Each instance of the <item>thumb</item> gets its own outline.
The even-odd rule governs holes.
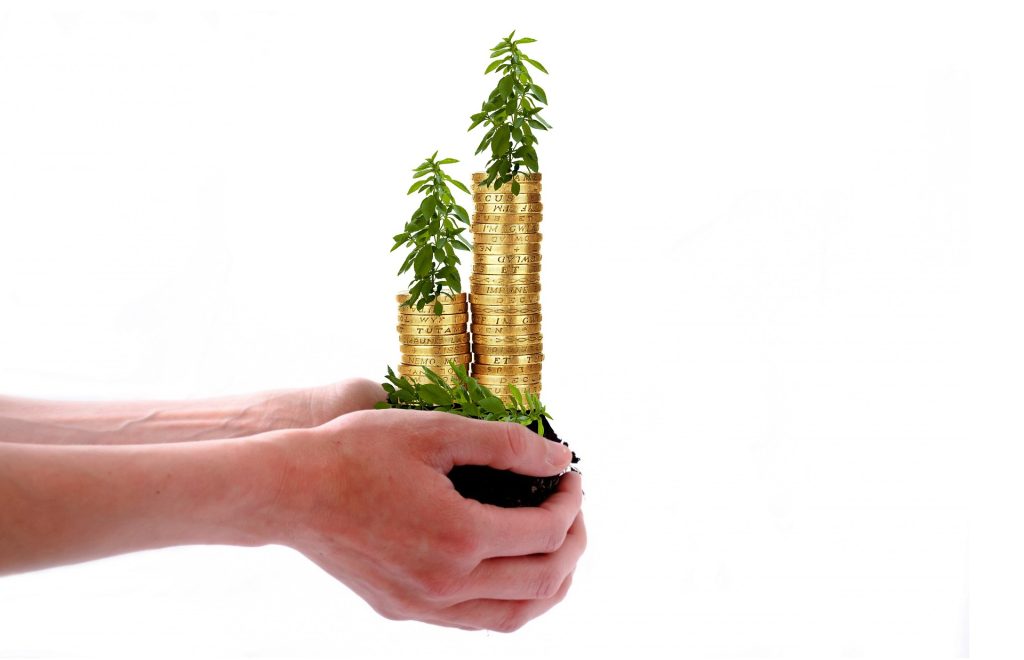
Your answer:
[[[444,422],[438,430],[441,449],[433,458],[433,464],[446,473],[457,465],[483,465],[531,476],[548,476],[561,473],[569,465],[571,454],[568,448],[557,442],[550,441],[519,423],[477,420],[443,413],[451,419]]]

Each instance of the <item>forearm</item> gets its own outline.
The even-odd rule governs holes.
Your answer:
[[[67,445],[72,444],[148,444],[242,437],[269,430],[305,426],[309,423],[308,406],[303,406],[303,392],[298,390],[284,390],[194,401],[82,402],[47,401],[0,396],[0,442]]]
[[[0,575],[84,561],[133,551],[188,544],[261,545],[274,540],[269,516],[284,472],[281,447],[274,433],[244,439],[146,446],[56,447],[25,444],[0,444]]]

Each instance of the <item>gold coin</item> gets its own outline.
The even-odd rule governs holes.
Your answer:
[[[473,294],[488,295],[508,295],[529,294],[538,293],[541,289],[542,284],[538,283],[499,285],[476,284],[471,282],[470,290]]]
[[[512,204],[535,203],[541,202],[541,194],[536,192],[525,192],[521,191],[517,194],[488,191],[479,191],[473,193],[473,199],[474,203]]]
[[[534,203],[474,203],[474,210],[477,213],[492,214],[514,214],[541,213],[543,210],[543,204],[539,202]]]
[[[424,384],[431,383],[434,382],[425,376],[407,375],[398,374],[412,383],[417,384]],[[457,386],[460,382],[458,377],[454,376],[449,377],[441,376],[442,380],[450,386]]]
[[[538,263],[542,262],[542,255],[538,253],[532,254],[496,254],[474,253],[473,258],[475,264],[490,265],[501,265],[505,264],[518,265]]]
[[[421,376],[426,377],[423,367],[425,366],[435,373],[445,378],[453,378],[457,377],[456,372],[452,370],[450,366],[441,366],[417,365],[399,364],[397,368],[399,374],[407,376]]]
[[[541,374],[517,374],[487,375],[474,373],[473,376],[479,383],[489,387],[496,385],[502,385],[513,384],[518,386],[523,384],[534,385],[542,382]]]
[[[401,345],[400,349],[403,355],[433,355],[435,356],[464,354],[468,352],[468,346],[464,343],[459,344],[443,345]]]
[[[430,335],[457,335],[466,333],[466,323],[451,325],[398,325],[396,328],[400,335],[413,335],[417,336]]]
[[[468,322],[468,314],[464,313],[460,314],[444,315],[436,315],[432,314],[399,314],[398,320],[401,325],[451,325]]]
[[[480,274],[514,274],[537,273],[541,271],[541,263],[516,265],[480,264],[474,263],[472,272]]]
[[[475,361],[476,364],[483,365],[512,365],[535,364],[543,361],[544,357],[543,353],[534,353],[536,354],[516,355],[479,355]]]
[[[494,365],[472,364],[472,374],[474,377],[478,375],[510,375],[541,374],[542,363],[533,363],[535,364],[513,365]]]
[[[523,223],[507,224],[485,223],[473,223],[470,228],[472,233],[477,234],[527,234],[539,232],[540,227],[540,223]]]
[[[540,282],[540,273],[525,273],[527,274],[503,275],[497,275],[475,274],[470,276],[469,280],[472,285],[510,286],[529,284],[536,284]]]
[[[520,172],[513,176],[512,180],[520,182],[540,182],[542,179],[542,173],[532,173]],[[477,183],[484,181],[488,177],[487,173],[478,173],[480,172],[471,174],[472,182]]]
[[[506,254],[540,254],[541,243],[509,244],[484,244],[476,243],[473,247],[473,252],[474,256],[484,254]]]
[[[531,245],[541,243],[543,236],[541,233],[476,233],[473,239],[474,248],[478,246],[487,245]]]
[[[475,304],[488,305],[514,305],[535,304],[540,303],[540,293],[532,293],[534,294],[512,295],[487,295],[473,294],[470,301]]]
[[[543,221],[543,214],[539,213],[525,213],[521,214],[515,213],[473,213],[472,222],[476,224],[500,224],[533,223],[539,223]]]
[[[535,343],[516,345],[502,345],[498,346],[473,343],[473,353],[478,356],[483,355],[510,355],[533,354],[543,352],[543,345],[541,341]]]
[[[463,354],[438,356],[402,355],[401,363],[407,365],[417,365],[433,367],[443,367],[449,364],[449,360],[453,361],[457,364],[470,364],[470,356],[467,352]]]
[[[502,305],[473,305],[472,310],[474,314],[494,314],[498,315],[513,314],[524,314],[539,313],[542,305],[538,304],[500,306]]]
[[[473,194],[486,193],[496,193],[513,194],[512,183],[507,183],[496,189],[490,186],[485,186],[480,183],[473,182],[470,187]],[[519,194],[528,193],[538,193],[542,192],[542,183],[538,182],[534,183],[530,182],[521,182],[519,185]]]
[[[435,300],[443,304],[448,303],[466,303],[466,294],[463,292],[451,296],[448,294],[440,294]],[[410,293],[401,293],[396,295],[396,301],[402,303],[409,299]],[[430,301],[431,305],[434,301]]]
[[[473,318],[473,324],[488,325],[528,325],[541,323],[542,315],[538,313],[537,314],[517,315],[491,315],[475,314]]]
[[[400,303],[398,306],[398,314],[413,314],[434,315],[433,304],[426,305],[422,311],[417,310],[415,306],[411,307]],[[455,303],[442,304],[441,314],[446,315],[466,313],[467,309],[467,302]]]
[[[484,335],[521,335],[536,334],[540,332],[541,328],[540,324],[521,325],[515,326],[480,325],[474,323],[471,327],[471,332],[475,335],[479,336]]]
[[[412,335],[399,333],[399,341],[404,346],[456,345],[469,343],[470,336],[465,329],[462,333],[435,335]]]
[[[472,337],[474,345],[506,346],[509,345],[539,343],[543,338],[543,334],[538,332],[534,335],[509,335],[505,336],[499,335],[479,335]]]

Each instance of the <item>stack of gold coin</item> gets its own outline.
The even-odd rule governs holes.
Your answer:
[[[421,312],[415,308],[403,305],[409,298],[409,293],[397,294],[398,308],[398,329],[401,352],[401,359],[398,369],[399,374],[407,377],[413,382],[430,382],[421,367],[426,366],[450,383],[458,383],[458,378],[449,365],[449,360],[465,367],[470,364],[470,336],[467,329],[468,319],[466,294],[462,293],[452,296],[442,295],[436,300],[442,304],[441,315],[434,314],[434,303],[428,303]]]
[[[470,306],[473,349],[472,376],[507,402],[511,399],[509,384],[524,392],[541,393],[542,346],[540,293],[541,243],[540,223],[542,219],[541,173],[516,175],[519,193],[513,195],[511,182],[497,189],[481,186],[486,174],[472,174],[475,211],[471,228],[473,235],[473,271],[470,277]]]

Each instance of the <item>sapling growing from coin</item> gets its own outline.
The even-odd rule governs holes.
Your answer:
[[[486,67],[485,74],[496,73],[500,75],[497,85],[481,106],[481,111],[471,116],[470,131],[482,124],[487,129],[476,151],[476,155],[489,149],[490,155],[486,169],[486,177],[479,186],[497,189],[511,181],[511,193],[519,195],[520,185],[514,176],[522,170],[538,173],[539,167],[534,131],[545,131],[552,127],[539,114],[547,103],[547,97],[542,87],[533,81],[531,68],[547,74],[546,68],[539,62],[527,56],[519,47],[537,41],[528,37],[513,40],[514,32],[502,40],[491,50],[492,62]]]
[[[423,198],[400,234],[394,235],[392,251],[406,245],[411,249],[397,274],[401,275],[412,269],[413,277],[409,285],[409,296],[403,305],[421,311],[432,302],[434,315],[442,315],[443,305],[437,298],[443,294],[453,295],[461,292],[462,286],[458,265],[462,262],[455,251],[471,251],[471,245],[462,234],[469,226],[469,215],[465,208],[457,203],[448,184],[469,195],[469,191],[466,186],[446,173],[442,166],[459,162],[453,158],[444,158],[438,161],[436,152],[413,170],[413,183],[406,194],[420,193]]]

